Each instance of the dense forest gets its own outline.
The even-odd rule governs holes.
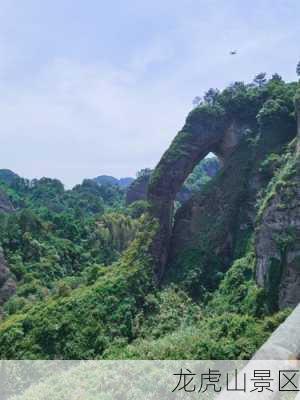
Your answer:
[[[298,82],[286,83],[277,73],[268,79],[261,73],[252,83],[235,82],[222,91],[212,89],[199,100],[187,118],[186,123],[155,170],[143,169],[135,182],[127,179],[122,184],[110,179],[87,179],[68,191],[59,180],[47,178],[28,180],[8,170],[0,170],[0,300],[1,310],[0,333],[0,353],[2,359],[248,359],[287,316],[299,300],[300,275],[299,267],[300,224],[299,219],[300,162],[297,129]],[[145,188],[169,179],[163,172],[165,165],[176,165],[176,172],[184,168],[183,159],[187,156],[192,158],[194,149],[192,143],[199,130],[207,131],[213,126],[219,133],[231,120],[238,121],[237,138],[233,146],[213,147],[215,156],[205,157],[185,178],[180,190],[189,195],[176,197],[164,273],[158,278],[155,272],[156,255],[153,249],[160,228],[160,221]],[[141,197],[129,202],[127,193],[147,177]]]

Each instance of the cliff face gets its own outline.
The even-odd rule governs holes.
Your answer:
[[[247,125],[225,113],[223,108],[216,106],[199,108],[195,110],[189,115],[183,128],[175,138],[170,147],[163,156],[152,175],[148,191],[148,199],[151,206],[152,215],[160,221],[160,229],[158,234],[153,243],[153,254],[156,260],[156,274],[159,280],[163,275],[168,256],[171,234],[172,230],[174,201],[183,184],[196,165],[209,154],[207,153],[214,152],[224,162],[229,156],[236,145],[246,132]]]
[[[244,138],[237,151],[233,153],[220,173],[204,191],[192,197],[190,201],[180,208],[176,214],[171,239],[168,261],[168,274],[178,282],[185,282],[190,292],[196,296],[200,294],[202,285],[213,288],[218,280],[218,274],[226,272],[232,262],[238,246],[243,247],[243,241],[248,238],[248,234],[253,228],[254,224],[253,209],[255,202],[255,196],[260,184],[251,178],[251,174],[255,157],[254,150]]]
[[[245,256],[250,249],[255,258],[257,284],[265,289],[267,306],[274,310],[295,305],[300,301],[299,280],[299,207],[300,203],[299,182],[300,172],[294,146],[289,146],[290,154],[286,154],[286,146],[295,138],[297,130],[293,101],[297,85],[287,86],[275,77],[267,89],[242,88],[243,95],[236,104],[236,97],[226,93],[225,99],[221,96],[219,101],[222,107],[218,107],[218,101],[213,105],[199,107],[188,116],[186,123],[162,158],[152,176],[147,197],[152,207],[152,214],[160,221],[160,229],[153,242],[152,251],[155,260],[156,274],[160,280],[164,274],[165,279],[184,286],[195,297],[217,288],[223,277],[235,260]],[[215,153],[224,164],[222,171],[200,194],[195,195],[177,211],[173,222],[173,205],[176,194],[197,162],[210,151]]]
[[[248,136],[243,138],[229,158],[220,173],[203,192],[192,197],[192,199],[179,209],[175,216],[175,221],[172,232],[168,261],[168,277],[178,283],[182,282],[192,295],[198,296],[207,289],[213,290],[217,287],[223,276],[235,260],[244,256],[249,246],[255,230],[257,215],[257,204],[263,191],[267,188],[269,182],[272,177],[272,168],[264,166],[271,153],[283,151],[284,143],[288,143],[291,136],[287,135],[278,135],[276,139],[267,133],[257,136]],[[262,254],[264,251],[264,246],[262,246]]]
[[[282,159],[281,167],[267,189],[265,199],[261,206],[259,220],[257,225],[256,236],[257,269],[256,276],[258,284],[266,289],[267,295],[267,299],[270,309],[281,309],[287,307],[294,307],[299,304],[300,300],[300,155],[299,151],[300,135],[300,103],[296,98],[296,109],[298,124],[298,136],[296,140],[286,153]]]
[[[136,201],[145,200],[147,199],[149,180],[150,182],[150,172],[149,174],[145,174],[139,177],[135,180],[131,184],[127,190],[126,195],[126,204],[129,205],[135,202]]]
[[[287,161],[269,189],[272,193],[263,211],[257,228],[256,237],[257,271],[256,275],[258,284],[265,288],[267,293],[267,301],[271,310],[281,309],[287,307],[295,307],[300,301],[300,161],[299,157],[291,156]]]
[[[220,164],[216,157],[208,157],[199,163],[194,170],[188,177],[184,183],[180,190],[176,195],[176,201],[182,204],[191,198],[192,194],[197,191],[200,191],[204,184],[208,182],[212,178],[216,175],[220,168]],[[140,176],[131,184],[127,190],[126,195],[126,204],[129,205],[137,201],[143,200],[147,200],[148,194],[148,189],[151,178],[152,171],[147,169],[147,173]]]

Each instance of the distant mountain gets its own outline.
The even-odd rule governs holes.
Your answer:
[[[129,187],[134,180],[134,178],[130,177],[123,177],[125,178],[120,178],[119,181],[119,186],[123,188],[125,188]]]
[[[12,171],[8,169],[0,169],[0,181],[1,181],[8,185],[12,185],[14,182],[20,179],[19,175],[18,175]]]
[[[118,186],[121,188],[126,188],[131,185],[131,184],[134,180],[134,178],[128,177],[126,177],[118,179],[112,176],[104,175],[102,175],[92,179],[94,181],[98,184],[101,185],[106,184],[110,184]]]

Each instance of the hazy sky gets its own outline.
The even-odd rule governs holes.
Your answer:
[[[251,80],[257,72],[280,73],[286,80],[296,80],[295,67],[300,57],[300,0],[77,0],[0,0],[0,117],[1,129],[0,168],[8,168],[28,178],[47,176],[59,178],[69,186],[80,182],[83,178],[106,174],[118,176],[134,176],[138,169],[155,165],[176,133],[180,129],[196,95],[201,95],[210,87],[222,87],[235,80]],[[238,54],[234,57],[229,55],[231,49],[238,49]]]

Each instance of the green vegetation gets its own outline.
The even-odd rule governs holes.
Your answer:
[[[101,184],[89,179],[67,191],[58,180],[46,178],[30,182],[6,170],[0,171],[0,187],[9,197],[15,208],[14,212],[0,215],[0,244],[17,286],[16,293],[3,305],[0,327],[0,358],[86,359],[90,358],[185,359],[209,358],[222,359],[249,358],[283,320],[290,311],[278,312],[278,289],[282,265],[271,259],[269,286],[262,288],[257,286],[255,278],[257,263],[255,247],[255,235],[265,211],[276,194],[282,191],[286,202],[290,196],[295,196],[293,177],[299,173],[299,157],[295,156],[295,142],[291,143],[297,131],[294,105],[297,83],[286,83],[276,74],[268,81],[263,73],[250,84],[236,82],[221,92],[211,89],[189,115],[185,126],[171,144],[171,161],[189,153],[191,149],[186,140],[191,135],[197,137],[199,116],[207,118],[207,123],[217,131],[230,119],[237,117],[245,128],[241,133],[241,140],[224,167],[214,178],[209,180],[208,168],[218,169],[218,161],[214,158],[207,159],[196,167],[184,184],[194,193],[192,199],[178,209],[175,219],[173,245],[164,281],[158,286],[153,275],[152,243],[159,224],[148,215],[149,204],[142,200],[125,207],[123,188],[107,183]],[[283,255],[287,247],[294,244],[293,232],[288,232],[277,240]],[[159,167],[153,175],[151,185],[162,176]],[[147,169],[138,175],[150,173]]]
[[[275,196],[277,194],[283,189],[284,193],[285,201],[288,202],[288,199],[294,196],[297,196],[296,189],[293,183],[292,178],[299,175],[299,157],[296,152],[296,142],[294,139],[289,145],[286,151],[285,151],[280,158],[278,155],[270,154],[261,164],[261,171],[265,174],[267,169],[269,169],[269,174],[273,169],[273,174],[269,175],[269,183],[262,192],[261,197],[258,203],[258,208],[257,219],[260,220],[267,207]]]
[[[205,185],[216,175],[220,168],[220,163],[216,157],[208,157],[203,160],[194,168],[193,172],[189,175],[184,184],[184,188],[185,187],[192,193],[199,192],[203,187]]]
[[[133,319],[142,305],[146,294],[153,288],[151,265],[148,251],[155,226],[151,221],[143,220],[144,232],[138,234],[136,239],[120,261],[108,268],[99,268],[95,275],[99,277],[95,282],[73,290],[69,292],[63,291],[43,302],[38,302],[25,313],[19,313],[3,322],[0,328],[0,346],[2,358],[14,358],[17,354],[19,358],[50,358],[85,359],[98,357],[113,339],[123,338],[128,341],[133,335]]]
[[[29,307],[33,302],[47,298],[57,293],[62,285],[75,289],[85,283],[89,276],[94,274],[97,269],[109,265],[118,259],[134,238],[139,227],[139,223],[120,209],[121,195],[117,187],[109,185],[100,187],[92,181],[84,181],[82,185],[77,185],[72,191],[65,191],[62,184],[57,180],[44,178],[38,181],[30,182],[15,176],[13,181],[2,181],[2,189],[7,192],[18,211],[8,214],[0,214],[0,237],[2,249],[17,283],[16,295],[11,298],[4,306],[4,312],[10,314],[14,313],[24,307]]]

